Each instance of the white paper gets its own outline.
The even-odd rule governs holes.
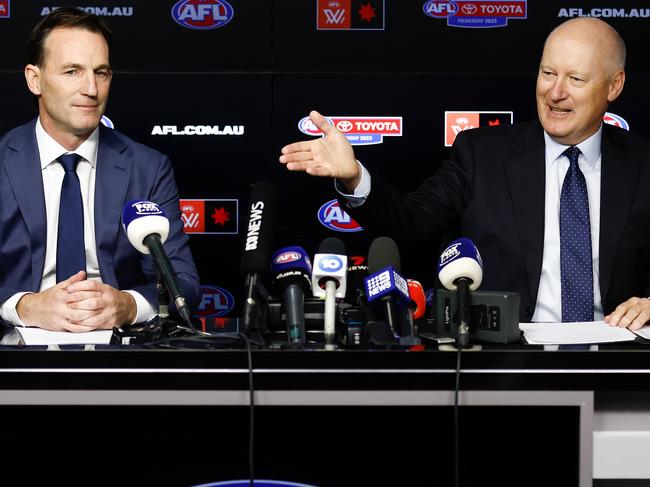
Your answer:
[[[35,327],[15,327],[15,330],[20,334],[25,345],[54,345],[77,344],[109,344],[112,334],[112,330],[98,330],[79,333],[50,331]]]
[[[520,323],[519,328],[524,332],[524,337],[528,343],[533,345],[562,344],[588,344],[630,341],[635,340],[635,334],[626,328],[614,327],[607,324],[603,321],[596,322],[554,323]]]
[[[650,340],[650,325],[646,325],[644,326],[638,330],[634,331],[637,335],[643,338]]]

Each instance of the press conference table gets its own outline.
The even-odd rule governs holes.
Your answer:
[[[156,481],[156,485],[188,485],[247,476],[249,413],[249,368],[246,350],[147,350],[139,348],[100,346],[59,349],[3,347],[0,351],[0,408],[5,418],[2,438],[10,438],[13,451],[33,449],[33,438],[39,438],[39,450],[56,451],[61,439],[52,438],[48,431],[84,432],[80,449],[114,452],[113,442],[131,452],[147,452],[136,464],[145,467],[132,483]],[[307,350],[303,351],[253,350],[252,359],[255,400],[255,467],[259,478],[278,478],[317,485],[389,485],[447,485],[453,477],[453,408],[457,353],[429,349],[422,351],[390,350]],[[597,351],[545,351],[538,347],[488,345],[479,352],[463,352],[460,376],[460,422],[461,486],[519,479],[523,485],[592,485],[592,478],[650,478],[650,462],[642,461],[650,450],[650,347],[643,344],[604,345]],[[118,485],[131,485],[121,477]],[[341,474],[352,465],[352,474]]]

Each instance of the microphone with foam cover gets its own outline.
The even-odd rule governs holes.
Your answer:
[[[272,183],[263,181],[255,184],[251,187],[246,235],[242,252],[240,271],[245,277],[245,295],[243,307],[241,329],[245,332],[254,327],[258,328],[255,318],[260,310],[258,309],[260,298],[267,293],[261,293],[262,279],[268,272],[268,265],[271,255],[277,203],[277,187]]]
[[[311,275],[312,269],[311,262],[305,250],[298,246],[289,246],[276,251],[273,255],[271,261],[271,269],[274,287],[278,294],[282,294],[287,321],[287,328],[290,345],[304,345],[306,338],[305,330],[304,299],[305,293],[311,294]]]
[[[426,309],[426,296],[422,285],[419,281],[412,279],[407,279],[408,287],[409,288],[410,304],[413,319],[417,320],[424,317]]]
[[[469,341],[470,311],[470,291],[478,289],[482,280],[483,270],[482,260],[477,248],[469,238],[460,238],[450,243],[441,255],[438,264],[438,277],[442,285],[449,290],[456,290],[459,321],[458,326],[458,343],[460,348],[468,347]]]
[[[122,225],[129,241],[137,250],[144,254],[151,254],[158,272],[180,315],[187,324],[192,327],[190,312],[177,281],[176,276],[163,245],[169,234],[169,221],[163,209],[153,202],[144,200],[131,200],[124,204],[122,211]]]
[[[371,244],[368,255],[368,265],[369,275],[365,280],[365,288],[368,301],[381,300],[386,321],[395,335],[399,335],[398,306],[409,302],[408,286],[406,280],[400,275],[401,269],[401,262],[399,250],[394,240],[388,237],[377,237]]]

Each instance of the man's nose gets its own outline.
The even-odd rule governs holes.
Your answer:
[[[554,81],[549,94],[553,100],[559,100],[563,99],[567,97],[566,78],[558,76]]]
[[[85,76],[83,80],[82,90],[83,94],[89,96],[93,97],[97,96],[97,82],[96,77],[94,72],[92,72]]]

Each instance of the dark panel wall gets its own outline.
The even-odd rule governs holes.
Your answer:
[[[302,245],[312,256],[323,238],[336,235],[345,241],[350,254],[365,254],[373,236],[366,232],[342,233],[327,228],[317,220],[318,208],[335,197],[331,181],[286,172],[277,161],[281,146],[296,140],[312,139],[299,130],[298,123],[314,107],[327,116],[370,117],[402,117],[402,136],[386,136],[380,144],[355,147],[357,156],[372,172],[390,179],[399,189],[408,190],[437,169],[450,152],[445,145],[445,111],[478,112],[513,112],[514,122],[535,117],[534,86],[538,60],[546,33],[561,22],[580,13],[600,16],[618,29],[628,44],[628,77],[624,94],[609,110],[625,119],[636,133],[650,137],[648,86],[650,74],[650,46],[645,35],[650,27],[650,9],[634,1],[557,0],[469,2],[477,8],[516,6],[525,9],[525,18],[510,18],[503,27],[465,28],[448,25],[448,18],[427,16],[424,10],[448,12],[458,4],[420,0],[228,0],[232,13],[228,22],[210,17],[230,12],[220,0],[187,0],[175,9],[196,24],[225,23],[215,29],[194,29],[183,26],[171,16],[177,1],[111,0],[78,0],[73,3],[103,16],[115,31],[116,41],[111,57],[115,72],[111,97],[106,114],[120,131],[171,156],[182,199],[239,199],[239,215],[228,215],[229,220],[239,217],[239,234],[191,234],[191,245],[204,284],[224,288],[234,295],[236,304],[230,315],[238,313],[242,285],[238,270],[250,184],[267,178],[281,185],[281,202],[275,248],[291,244]],[[0,134],[34,117],[37,111],[23,81],[24,45],[31,28],[47,11],[69,2],[0,0]],[[402,246],[404,273],[431,286],[438,247],[432,242],[415,247]],[[371,25],[377,28],[383,7],[383,30],[317,29],[319,5],[340,21],[340,9],[351,3],[352,26],[366,26],[357,12],[366,5],[377,9]],[[187,126],[217,126],[222,135],[178,135]],[[214,220],[210,228],[218,231],[220,223]],[[494,16],[484,22],[497,22]]]

